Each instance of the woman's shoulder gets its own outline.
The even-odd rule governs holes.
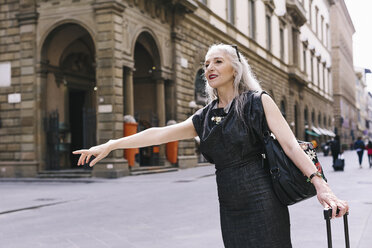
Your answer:
[[[262,95],[267,94],[265,95],[269,95],[266,91],[262,90],[249,90],[244,92],[243,92],[240,97],[242,98],[245,103],[246,104],[253,103],[262,102],[261,99]]]

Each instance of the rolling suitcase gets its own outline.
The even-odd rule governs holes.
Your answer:
[[[332,209],[325,209],[324,212],[324,218],[326,221],[327,230],[327,234],[328,248],[332,248],[332,242],[331,229],[331,225],[330,221],[332,216]],[[345,243],[345,247],[348,248],[350,248],[349,234],[348,227],[348,222],[347,215],[348,217],[348,212],[343,216],[344,224]]]
[[[333,167],[335,171],[344,171],[345,161],[343,154],[339,154],[338,158],[336,159],[334,164]]]

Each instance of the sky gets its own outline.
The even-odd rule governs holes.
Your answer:
[[[372,71],[372,12],[372,0],[344,0],[347,7],[355,29],[356,31],[353,36],[353,58],[354,66],[370,69]],[[367,87],[370,92],[372,92],[372,74],[367,74]]]

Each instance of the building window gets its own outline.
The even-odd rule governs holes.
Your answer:
[[[312,1],[314,0],[309,0],[309,21],[311,27],[312,21]]]
[[[309,108],[305,107],[304,114],[304,121],[305,123],[303,124],[308,125],[308,109]]]
[[[228,9],[227,7],[228,15],[228,22],[233,25],[235,25],[235,0],[227,0]]]
[[[307,59],[306,52],[307,54],[306,48],[305,44],[304,46],[303,44],[303,69],[304,73],[307,73]]]
[[[297,104],[295,104],[294,107],[294,124],[295,136],[298,137],[298,127],[297,112],[298,114],[297,108]]]
[[[327,69],[327,78],[328,84],[329,94],[332,95],[333,93],[332,86],[333,88],[332,83],[330,69]]]
[[[270,52],[271,50],[271,44],[272,40],[271,29],[271,17],[268,13],[266,16],[266,42],[267,48]]]
[[[323,71],[322,75],[323,73],[322,77],[323,75],[323,80],[322,80],[323,82],[324,90],[327,94],[328,90],[328,86],[326,82],[326,76],[325,78],[326,71],[324,63],[322,66],[322,73]]]
[[[285,119],[286,119],[286,109],[285,102],[283,99],[280,103],[280,109],[282,114]]]
[[[311,56],[310,60],[311,68],[311,80],[313,84],[315,84],[314,77],[314,58],[312,53]]]
[[[195,80],[195,90],[194,95],[196,104],[205,106],[207,101],[207,96],[205,90],[205,86],[204,71],[203,69],[199,69],[196,75]]]
[[[249,33],[251,38],[254,39],[255,39],[256,28],[255,13],[255,1],[253,0],[249,0]]]
[[[317,36],[318,34],[318,17],[319,11],[318,7],[315,7],[315,32]]]
[[[321,31],[320,29],[321,35],[320,36],[321,42],[322,40],[324,44],[324,39],[323,41],[324,36],[323,38],[324,32],[323,34],[324,30],[324,26],[323,28],[324,24],[324,18],[321,14]]]
[[[292,28],[292,33],[293,55],[293,63],[294,65],[298,65],[298,31],[296,29]]]
[[[325,44],[328,49],[329,43],[329,26],[327,23],[326,25],[325,40]]]
[[[311,114],[311,118],[312,124],[313,126],[315,122],[315,114],[314,109]]]
[[[280,27],[280,56],[281,60],[284,60],[284,31],[283,27]]]
[[[324,128],[327,128],[326,117],[325,115],[323,118],[323,124]]]
[[[316,67],[317,71],[317,82],[319,88],[320,86],[320,70],[319,65],[320,63],[318,59],[317,58],[316,64],[317,62],[317,69]]]
[[[321,113],[319,113],[318,116],[318,125],[321,126]]]

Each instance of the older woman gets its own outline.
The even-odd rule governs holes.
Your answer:
[[[287,123],[273,100],[262,91],[259,84],[252,74],[246,59],[238,50],[236,46],[219,44],[211,46],[206,55],[204,64],[205,68],[206,88],[209,98],[209,104],[196,112],[193,116],[178,124],[170,126],[157,128],[151,128],[131,136],[109,141],[107,143],[84,150],[75,151],[74,154],[81,154],[78,165],[88,162],[93,154],[96,158],[89,164],[92,166],[105,157],[114,149],[134,148],[166,143],[172,141],[192,138],[198,135],[200,139],[200,147],[201,151],[208,161],[215,164],[220,208],[220,217],[223,239],[225,247],[232,248],[250,247],[254,248],[267,247],[291,247],[289,214],[287,206],[281,204],[274,193],[269,174],[263,165],[261,154],[263,149],[262,138],[262,124],[266,116],[267,123],[288,156],[297,166],[308,177],[318,170],[299,146]],[[314,176],[311,180],[316,189],[319,202],[325,207],[329,207],[335,210],[339,207],[340,211],[337,217],[341,217],[348,209],[347,203],[337,198],[333,193],[326,182],[320,177]],[[336,211],[333,211],[333,217],[336,217]]]

